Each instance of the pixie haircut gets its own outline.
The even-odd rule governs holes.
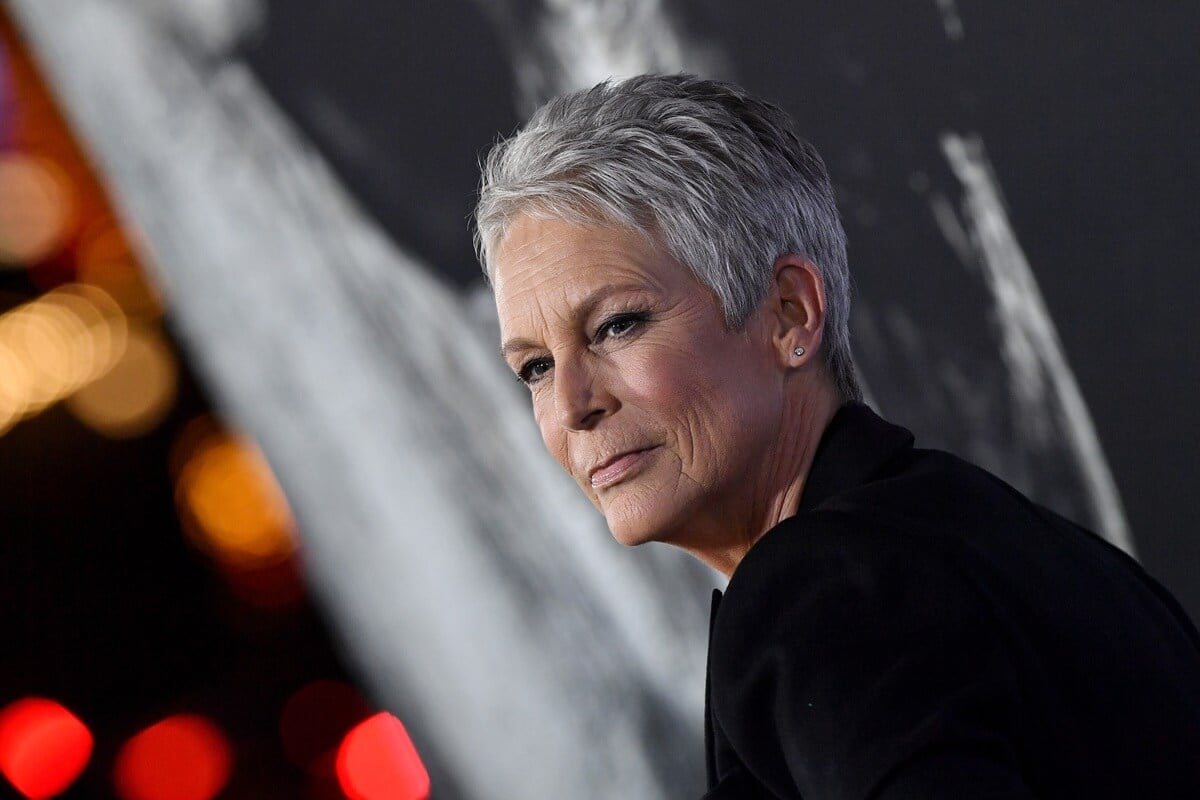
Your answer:
[[[849,343],[850,282],[844,234],[827,171],[815,148],[796,134],[791,118],[778,107],[751,97],[737,85],[682,75],[641,75],[560,96],[541,107],[518,133],[494,146],[483,165],[479,200],[475,212],[475,245],[489,283],[492,277],[491,253],[520,216],[629,227],[656,241],[717,296],[729,331],[740,330],[766,297],[777,257],[786,254],[802,254],[821,271],[826,297],[824,364],[844,400],[862,400]]]

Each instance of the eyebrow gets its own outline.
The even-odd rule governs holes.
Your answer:
[[[599,287],[584,297],[584,299],[573,308],[571,312],[573,320],[585,317],[603,300],[612,295],[622,292],[644,291],[646,287],[639,284],[612,284]],[[500,349],[501,356],[507,358],[511,353],[538,348],[539,344],[527,338],[518,337],[506,340]]]

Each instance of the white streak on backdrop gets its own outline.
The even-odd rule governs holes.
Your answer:
[[[977,134],[966,136],[948,132],[941,136],[941,150],[962,186],[961,222],[947,202],[936,195],[932,201],[932,211],[949,244],[966,266],[980,273],[995,302],[993,321],[1001,335],[1000,354],[1007,369],[1019,438],[1026,446],[1048,450],[1060,448],[1071,456],[1081,473],[1085,498],[1106,539],[1133,554],[1133,545],[1120,498],[1090,415],[1032,271],[1008,219],[1000,187],[988,161],[982,138]]]
[[[694,43],[685,42],[680,32],[665,13],[661,0],[547,0],[537,33],[550,60],[542,70],[539,84],[552,87],[551,95],[589,87],[609,77],[626,77],[651,71],[672,72],[687,68],[703,73],[711,72],[711,64],[706,64],[702,54],[698,59]],[[550,98],[527,93],[525,102],[537,105]],[[691,48],[691,58],[686,57]]]
[[[950,40],[955,42],[962,41],[965,35],[965,30],[963,22],[958,10],[956,0],[935,0],[941,16],[945,33]]]
[[[244,65],[223,55],[233,34],[204,12],[229,15],[230,3],[162,4],[127,0],[10,0],[10,6],[113,189],[123,214],[142,234],[177,325],[223,410],[258,439],[290,497],[304,530],[307,564],[350,651],[382,699],[408,721],[418,740],[464,798],[655,798],[698,789],[706,591],[712,578],[683,557],[657,549],[631,556],[610,541],[598,516],[543,452],[519,389],[495,354],[496,340],[475,333],[461,299],[385,238],[281,114]]]
[[[266,19],[265,0],[127,0],[151,25],[168,29],[173,33],[184,37],[195,50],[211,57],[225,54],[241,41],[259,32]]]
[[[725,56],[718,46],[686,34],[679,21],[667,12],[663,0],[475,0],[482,11],[490,17],[507,43],[519,92],[518,109],[524,117],[552,97],[565,92],[586,88],[610,77],[627,77],[641,73],[689,71],[709,76],[724,72]]]

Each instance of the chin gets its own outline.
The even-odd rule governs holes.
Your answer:
[[[609,529],[615,541],[627,547],[633,547],[654,541],[659,541],[659,537],[655,535],[654,531],[644,529],[644,526],[632,526],[625,524],[615,524],[610,520]]]
[[[616,541],[623,545],[631,547],[654,541],[668,542],[672,539],[671,532],[675,526],[670,524],[675,515],[671,513],[673,509],[667,508],[660,497],[640,498],[631,491],[628,495],[616,496],[601,504],[601,510],[604,515],[610,531]]]

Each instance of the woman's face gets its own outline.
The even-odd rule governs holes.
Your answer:
[[[628,546],[655,539],[692,549],[720,547],[715,538],[738,529],[754,508],[754,478],[778,435],[782,414],[782,380],[762,313],[754,315],[743,332],[727,333],[716,297],[667,253],[633,230],[522,217],[512,226],[494,254],[493,279],[505,359],[531,391],[534,415],[548,450],[603,513],[615,538]]]

